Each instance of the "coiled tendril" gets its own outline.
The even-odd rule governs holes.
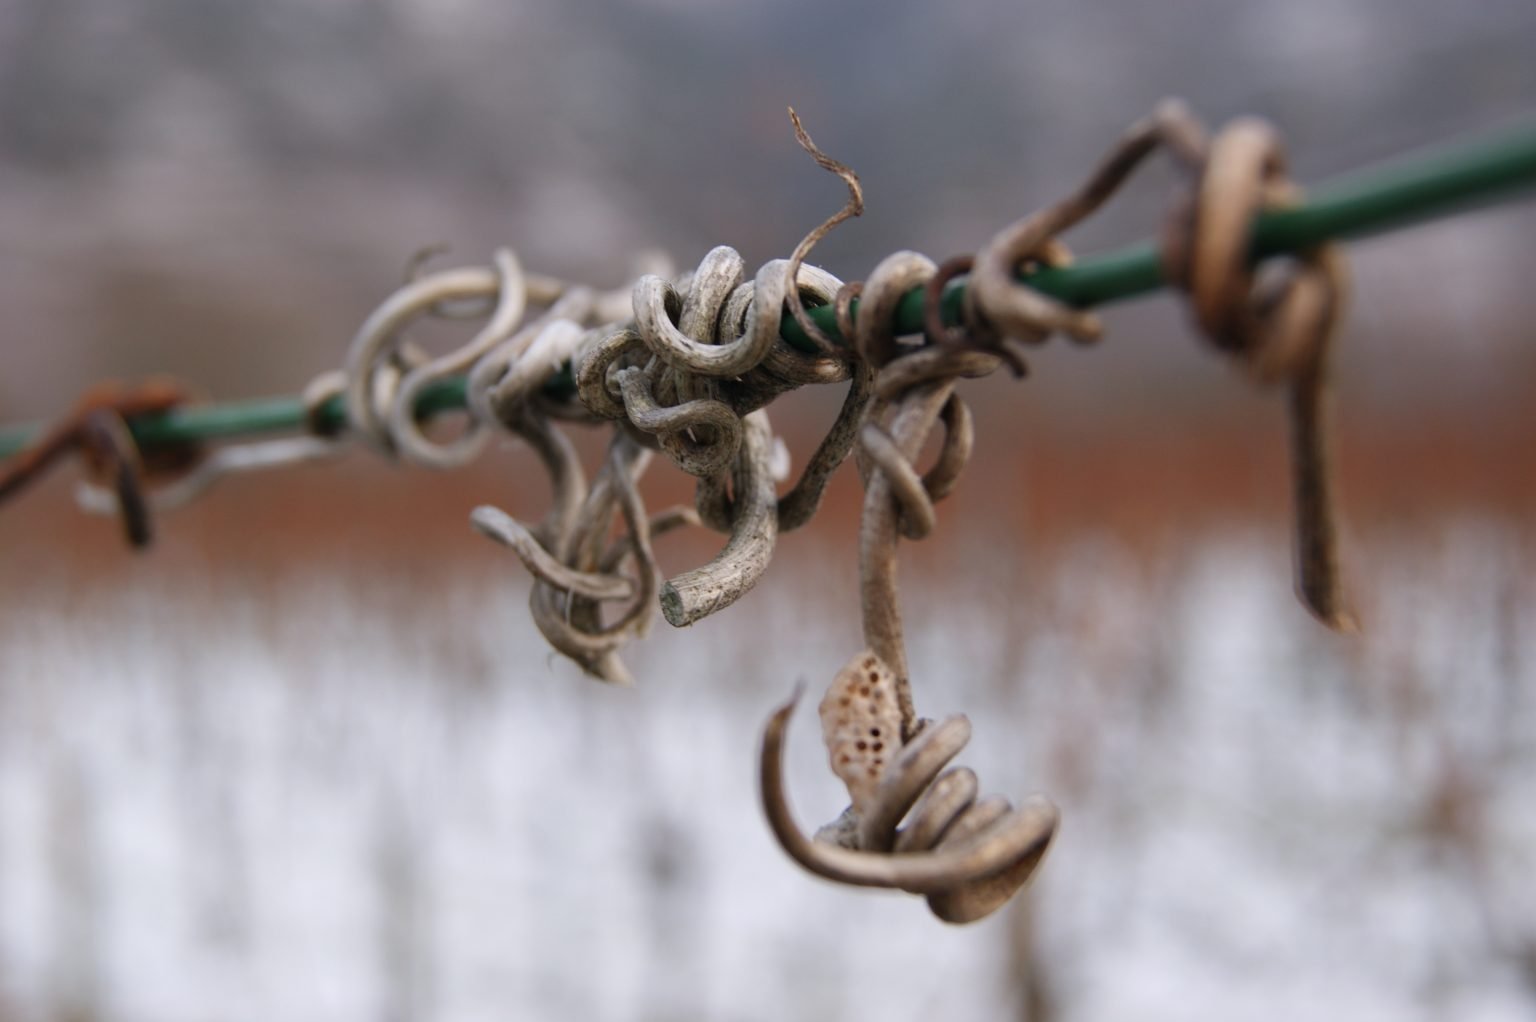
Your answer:
[[[1218,348],[1240,359],[1259,383],[1285,382],[1289,388],[1298,587],[1303,602],[1325,625],[1342,631],[1355,628],[1340,578],[1327,417],[1328,357],[1347,290],[1343,262],[1334,245],[1325,245],[1299,256],[1289,269],[1256,284],[1249,256],[1253,222],[1260,211],[1296,202],[1301,192],[1285,178],[1283,152],[1274,129],[1253,117],[1236,120],[1211,137],[1181,102],[1169,100],[1131,128],[1075,193],[1006,227],[978,254],[966,296],[967,324],[974,330],[1039,342],[1054,329],[1086,341],[1103,332],[1097,317],[1052,299],[1018,282],[1017,273],[1034,262],[1050,263],[1050,246],[1057,234],[1086,217],[1112,196],[1144,158],[1160,146],[1167,148],[1192,180],[1192,193],[1174,204],[1165,234],[1161,261],[1170,280],[1187,291],[1196,322]]]
[[[798,696],[772,714],[764,733],[760,783],[766,812],[778,841],[797,862],[822,877],[859,885],[897,888],[924,895],[937,917],[957,924],[982,918],[1002,905],[1031,878],[1054,838],[1059,814],[1047,798],[1033,795],[1017,808],[1000,797],[980,798],[977,776],[966,767],[944,769],[970,739],[970,723],[959,715],[937,724],[917,720],[911,694],[896,584],[896,550],[900,538],[921,539],[936,525],[935,503],[953,492],[975,443],[972,418],[954,386],[961,377],[988,375],[1004,363],[1002,356],[953,340],[904,355],[890,325],[896,302],[913,287],[924,287],[938,272],[932,261],[914,252],[900,252],[884,259],[862,285],[861,310],[853,335],[854,346],[870,366],[880,366],[858,434],[860,463],[867,483],[859,548],[864,632],[869,647],[838,673],[820,709],[833,770],[846,782],[853,802],[840,818],[808,840],[793,821],[782,782],[782,740]],[[913,464],[931,430],[942,421],[946,433],[934,466],[921,475]]]
[[[977,921],[997,909],[1028,882],[1050,847],[1060,817],[1053,803],[1041,796],[1029,796],[1017,808],[998,796],[979,797],[978,777],[966,767],[943,769],[966,745],[972,732],[967,718],[958,715],[925,726],[916,738],[901,746],[874,776],[866,798],[859,799],[836,821],[808,840],[799,828],[789,808],[782,780],[782,753],[787,725],[799,698],[798,694],[771,716],[764,734],[760,766],[763,800],[771,828],[787,853],[806,869],[825,878],[854,885],[898,889],[925,896],[934,915],[950,923]],[[889,675],[889,669],[866,650],[843,673]],[[828,697],[836,698],[836,683]]]

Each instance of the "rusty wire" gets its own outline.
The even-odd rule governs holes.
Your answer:
[[[150,543],[153,534],[150,504],[144,486],[151,475],[167,475],[192,467],[199,455],[191,446],[158,450],[153,460],[144,458],[126,422],[134,417],[164,413],[187,400],[188,393],[180,384],[166,380],[154,380],[136,385],[105,383],[92,388],[80,397],[70,411],[0,468],[0,502],[9,499],[42,477],[49,469],[73,452],[81,454],[89,477],[102,481],[109,490],[129,545],[142,549]]]

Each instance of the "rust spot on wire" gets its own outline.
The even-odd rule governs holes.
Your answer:
[[[81,396],[72,409],[0,468],[0,502],[15,496],[72,452],[79,452],[91,476],[109,486],[117,495],[125,536],[134,548],[145,548],[153,536],[144,485],[147,476],[182,471],[194,463],[199,453],[193,445],[161,446],[148,456],[139,450],[128,423],[138,417],[163,413],[187,401],[188,394],[182,386],[169,380],[151,380],[133,386],[110,381],[90,388]]]

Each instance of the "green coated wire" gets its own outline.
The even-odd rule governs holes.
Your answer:
[[[1339,180],[1316,190],[1302,206],[1261,215],[1256,221],[1250,255],[1255,261],[1333,240],[1352,239],[1401,228],[1502,199],[1536,185],[1536,125],[1527,125],[1483,139],[1406,157],[1387,166]],[[136,419],[128,424],[139,444],[146,447],[296,430],[305,425],[304,407],[300,398],[285,396],[186,407]],[[1030,286],[1077,307],[1088,307],[1147,294],[1165,286],[1156,246],[1142,241],[1068,267],[1041,270],[1026,278]],[[425,415],[465,407],[465,382],[455,378],[425,389],[417,405],[418,414]],[[922,332],[923,297],[920,288],[905,295],[895,314],[898,335]],[[36,423],[0,428],[0,459],[18,452],[44,427]],[[964,292],[963,279],[948,286],[941,301],[944,322],[958,324]],[[834,340],[841,340],[830,306],[808,310],[818,327]],[[794,319],[785,316],[781,333],[788,343],[803,350],[814,350]],[[323,407],[321,421],[326,426],[344,426],[345,414],[339,397]]]

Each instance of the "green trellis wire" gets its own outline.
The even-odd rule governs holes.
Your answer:
[[[1305,205],[1262,215],[1256,222],[1250,255],[1256,261],[1337,239],[1351,239],[1400,228],[1505,198],[1536,185],[1536,125],[1527,125],[1489,137],[1404,158],[1383,168],[1357,174],[1318,188]],[[184,407],[128,423],[139,444],[144,447],[297,430],[304,426],[303,402],[295,395]],[[1075,306],[1088,307],[1154,292],[1165,285],[1156,246],[1142,241],[1064,268],[1043,270],[1026,278],[1030,286]],[[418,414],[427,415],[465,407],[464,381],[458,378],[425,390],[418,404]],[[896,316],[897,333],[910,334],[922,331],[923,297],[916,289],[900,303]],[[24,447],[43,427],[36,423],[0,428],[0,458],[9,457]],[[942,297],[945,322],[959,323],[964,280],[952,284]],[[796,323],[786,315],[782,335],[792,345],[810,351],[809,342]],[[839,338],[830,308],[810,309],[811,317],[828,336]],[[346,419],[339,398],[324,408],[324,422],[340,426]]]

